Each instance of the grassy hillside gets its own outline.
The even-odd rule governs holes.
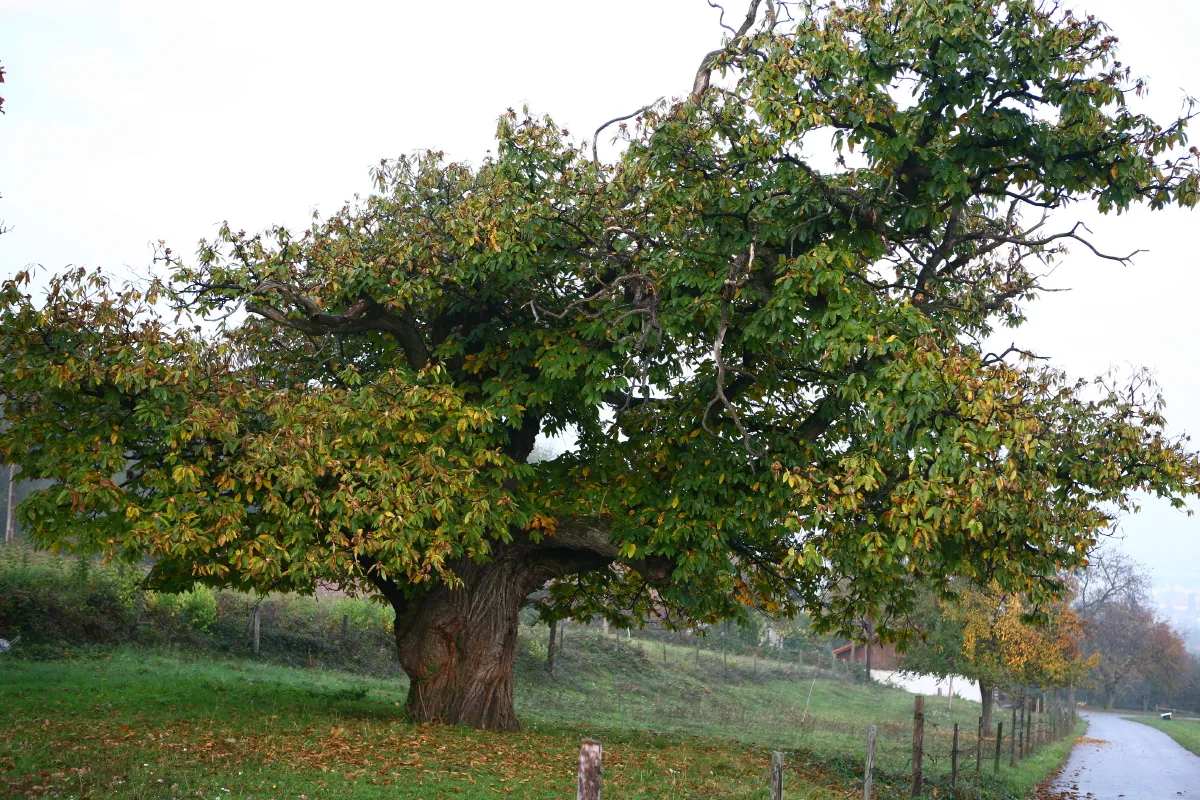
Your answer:
[[[579,740],[594,735],[605,743],[606,796],[623,798],[764,797],[770,749],[788,750],[788,798],[838,798],[861,785],[863,740],[868,722],[880,725],[876,797],[905,797],[911,738],[912,697],[901,691],[802,674],[792,665],[730,657],[728,672],[717,654],[702,652],[698,667],[692,649],[662,646],[616,639],[572,628],[552,679],[543,672],[544,631],[523,631],[517,705],[526,730],[514,736],[407,724],[403,720],[404,681],[294,668],[178,651],[172,654],[119,649],[105,657],[35,662],[4,657],[0,664],[0,792],[47,797],[148,797],[299,798],[570,797]],[[938,699],[929,700],[926,743],[929,795],[948,796],[949,730],[954,721],[974,730],[977,706],[956,700],[952,715]],[[1023,797],[1031,785],[1054,769],[1065,749],[1060,745],[993,779],[985,768],[982,797]]]

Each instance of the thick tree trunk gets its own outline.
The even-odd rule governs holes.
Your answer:
[[[530,594],[550,580],[578,572],[605,568],[616,556],[615,548],[593,531],[581,525],[571,529],[563,524],[555,537],[536,544],[517,539],[508,544],[494,546],[491,561],[482,564],[463,558],[448,564],[461,582],[455,589],[439,583],[417,598],[407,597],[396,584],[371,574],[371,562],[363,560],[369,575],[396,610],[395,635],[400,663],[411,681],[406,707],[412,720],[506,731],[520,730],[513,702],[513,670],[520,610]],[[670,571],[664,564],[639,562],[635,567],[650,581],[663,581]]]
[[[992,719],[994,700],[995,687],[991,684],[981,680],[979,683],[981,698],[981,714],[983,718],[983,727],[985,732],[992,730]]]
[[[1104,705],[1104,709],[1110,712],[1113,708],[1115,697],[1115,684],[1105,684]]]
[[[517,554],[506,552],[490,564],[458,563],[453,566],[463,585],[455,590],[440,585],[419,601],[397,612],[395,632],[400,662],[410,680],[407,709],[413,720],[509,731],[520,730],[513,703],[513,672],[520,607],[532,589],[529,571]]]

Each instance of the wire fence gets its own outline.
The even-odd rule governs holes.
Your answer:
[[[976,731],[964,731],[957,722],[949,729],[926,729],[925,696],[914,696],[911,727],[895,723],[866,725],[861,795],[864,800],[872,800],[876,774],[907,751],[904,769],[909,771],[911,798],[921,797],[929,784],[927,767],[948,764],[950,789],[954,791],[970,783],[979,783],[987,772],[997,775],[1003,770],[1017,767],[1020,762],[1047,746],[1072,735],[1076,726],[1075,709],[1055,692],[1034,695],[1026,692],[1016,696],[1010,706],[997,708],[998,721],[985,729],[984,718],[979,716]],[[581,745],[577,800],[600,800],[602,785],[602,744],[594,739],[586,739]],[[769,774],[765,777],[771,800],[783,800],[786,752],[776,750],[772,754]],[[907,727],[912,739],[902,744],[897,734]],[[1004,718],[1007,711],[1009,718],[1007,726]]]

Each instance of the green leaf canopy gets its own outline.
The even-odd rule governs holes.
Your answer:
[[[189,261],[163,249],[164,279],[146,287],[116,287],[97,271],[74,270],[53,278],[46,298],[31,298],[24,273],[0,291],[0,386],[8,426],[0,450],[28,476],[59,481],[21,506],[22,521],[40,542],[155,560],[155,581],[308,590],[321,581],[382,592],[400,610],[516,547],[553,566],[548,614],[638,619],[654,610],[678,622],[724,618],[749,603],[780,614],[803,607],[819,625],[850,631],[869,615],[885,637],[920,585],[942,585],[952,575],[1046,601],[1136,490],[1181,501],[1196,491],[1200,465],[1181,439],[1168,436],[1155,389],[1140,376],[1131,384],[1076,382],[1012,349],[995,355],[982,344],[1000,326],[1018,324],[1044,270],[1068,243],[1088,249],[1082,227],[1052,227],[1073,200],[1094,200],[1104,211],[1197,204],[1197,150],[1186,150],[1186,118],[1164,126],[1129,109],[1130,82],[1103,23],[1026,0],[844,0],[753,5],[746,25],[704,60],[689,98],[647,106],[620,132],[620,156],[607,163],[549,119],[507,112],[499,122],[496,152],[473,167],[430,152],[379,164],[374,192],[300,232],[279,227],[251,235],[226,226]],[[536,436],[572,430],[578,441],[568,454],[530,463]]]

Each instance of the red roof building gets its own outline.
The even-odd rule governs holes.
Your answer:
[[[896,670],[899,662],[899,657],[893,644],[880,644],[877,637],[873,637],[870,646],[870,666],[872,670]],[[832,654],[839,661],[847,663],[863,663],[867,662],[868,647],[867,643],[851,643],[835,649]]]

